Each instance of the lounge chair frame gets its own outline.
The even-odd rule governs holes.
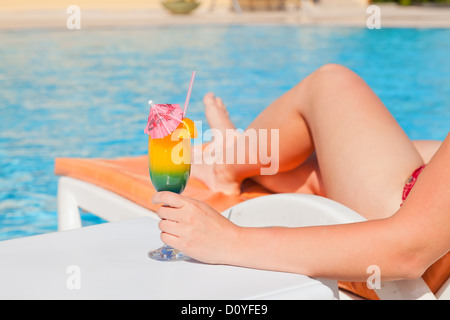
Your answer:
[[[112,222],[141,217],[148,216],[159,219],[155,212],[141,206],[117,194],[90,183],[69,177],[64,176],[59,178],[57,196],[58,226],[58,230],[61,231],[74,229],[82,227],[82,223],[80,213],[80,208],[110,222]]]

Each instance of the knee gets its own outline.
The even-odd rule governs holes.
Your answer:
[[[317,72],[322,72],[320,73],[327,72],[346,72],[350,71],[350,69],[340,64],[329,63],[322,66],[317,69]]]
[[[361,80],[358,75],[348,68],[344,66],[337,64],[326,64],[315,71],[311,76],[314,84],[321,88],[328,85],[335,86],[344,86],[348,84],[353,84],[355,80],[359,81]]]
[[[348,68],[342,65],[336,64],[326,64],[319,68],[315,71],[315,74],[326,77],[336,77],[353,76],[354,74],[355,73]]]

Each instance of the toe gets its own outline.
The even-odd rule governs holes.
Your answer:
[[[205,104],[209,104],[214,103],[214,99],[215,97],[214,93],[210,92],[206,93],[203,100]]]
[[[220,108],[225,109],[225,106],[222,99],[220,97],[216,97],[216,103]]]

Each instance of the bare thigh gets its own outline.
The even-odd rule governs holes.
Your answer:
[[[378,97],[360,77],[347,68],[336,65],[326,65],[310,75],[264,110],[251,124],[250,128],[279,129],[279,148],[278,157],[280,165],[280,172],[296,170],[298,174],[304,174],[303,168],[309,168],[304,165],[314,150],[320,172],[322,187],[326,196],[351,208],[369,219],[388,217],[398,210],[402,192],[405,181],[412,171],[425,163],[413,144]],[[260,163],[254,165],[230,166],[228,173],[236,177],[253,177],[259,173]],[[269,178],[257,178],[261,183]]]
[[[300,165],[293,169],[288,171],[278,173],[274,175],[259,175],[252,178],[254,180],[272,192],[281,193],[296,193],[311,194],[325,196],[325,193],[316,156],[314,152],[309,158]]]
[[[423,160],[410,140],[377,96],[360,77],[348,69],[338,65],[329,65],[313,74],[307,85],[298,90],[309,90],[302,94],[308,96],[301,110],[308,124],[313,140],[326,196],[352,208],[369,219],[388,217],[398,210],[399,202],[405,181],[414,169],[423,164]]]
[[[297,167],[289,171],[279,173],[275,175],[261,175],[253,177],[253,179],[271,191],[278,193],[299,193],[312,194],[322,196],[326,195],[323,185],[321,174],[316,155],[314,153],[303,163]],[[425,163],[428,163],[437,151],[442,143],[441,141],[429,140],[417,140],[412,142]],[[401,198],[398,199],[398,204],[400,204]]]
[[[441,145],[443,141],[433,140],[413,140],[413,143],[416,149],[419,153],[423,159],[424,163],[428,163],[436,153]]]

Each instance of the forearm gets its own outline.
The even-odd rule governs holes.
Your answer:
[[[233,264],[255,268],[297,273],[318,277],[330,278],[342,280],[364,281],[368,278],[367,268],[372,265],[379,266],[383,280],[391,280],[417,276],[412,270],[408,270],[414,255],[406,242],[400,240],[401,233],[393,231],[393,222],[389,219],[384,219],[344,225],[292,228],[240,228],[238,242],[242,245],[234,246],[234,252],[231,258]]]

